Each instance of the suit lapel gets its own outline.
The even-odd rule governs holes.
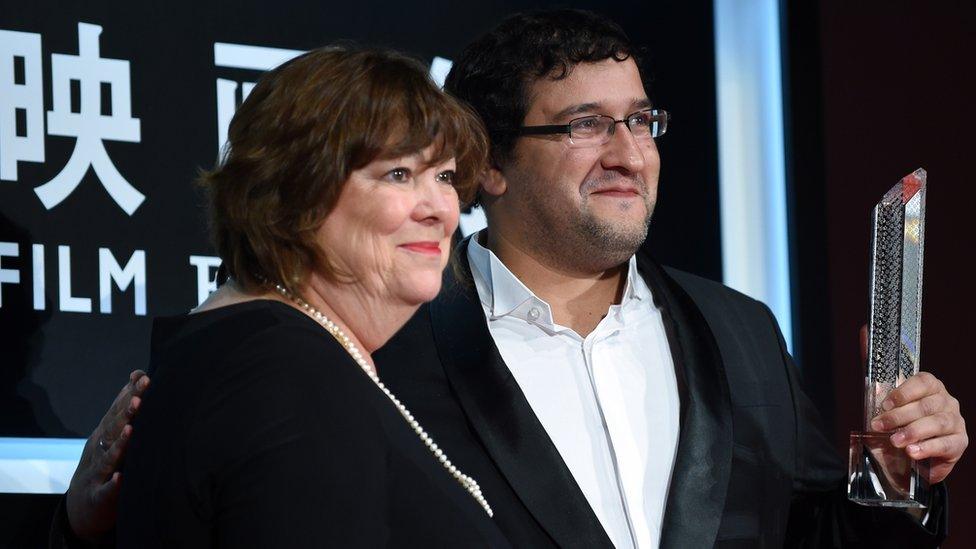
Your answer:
[[[467,284],[448,276],[442,293],[430,306],[432,327],[439,356],[450,383],[471,423],[492,459],[525,506],[560,547],[612,547],[609,539],[575,480],[502,359],[487,328],[482,307],[472,283],[467,258],[465,241],[456,250],[461,264],[459,277],[468,280]]]
[[[714,545],[724,509],[732,461],[732,410],[725,370],[714,338],[704,318],[687,293],[653,261],[638,254],[639,270],[652,291],[656,303],[661,307],[681,394],[681,420],[679,441],[665,513],[660,548],[709,547]]]

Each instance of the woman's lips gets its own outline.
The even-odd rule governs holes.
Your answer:
[[[419,242],[413,242],[399,245],[400,247],[412,252],[430,256],[438,256],[441,254],[440,243],[431,241],[423,241]]]

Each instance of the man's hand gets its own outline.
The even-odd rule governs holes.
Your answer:
[[[69,522],[75,535],[83,540],[96,541],[112,530],[116,519],[116,505],[122,476],[118,470],[132,431],[131,421],[140,406],[141,396],[149,385],[149,378],[142,370],[135,370],[130,375],[129,382],[123,387],[104,417],[86,442],[79,464],[71,480],[66,497],[66,510]]]
[[[931,374],[923,371],[913,376],[891,392],[881,405],[885,411],[872,420],[871,429],[880,432],[894,432],[890,438],[893,445],[899,448],[905,448],[908,455],[914,459],[930,458],[930,482],[934,484],[945,479],[962,456],[969,442],[964,419],[961,414],[958,400],[950,395],[941,381]],[[862,355],[866,356],[867,328],[861,328]]]

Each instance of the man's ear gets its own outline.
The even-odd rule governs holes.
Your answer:
[[[503,195],[507,189],[507,181],[498,166],[492,165],[483,171],[480,181],[481,191],[488,196],[497,197]]]

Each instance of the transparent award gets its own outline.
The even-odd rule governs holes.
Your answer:
[[[924,508],[929,497],[928,460],[912,460],[903,449],[895,447],[890,441],[891,432],[873,432],[870,427],[871,421],[882,412],[881,405],[890,392],[919,371],[922,283],[922,270],[926,185],[926,171],[918,169],[895,185],[874,208],[870,292],[870,319],[865,383],[863,431],[852,431],[850,438],[848,498],[860,504],[875,506]]]

